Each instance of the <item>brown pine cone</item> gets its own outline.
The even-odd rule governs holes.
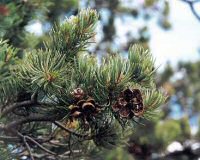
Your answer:
[[[84,95],[86,94],[84,92],[81,88],[77,88],[72,91],[74,92],[71,92],[71,93],[75,99],[79,100],[83,99]]]
[[[100,112],[100,110],[99,106],[95,103],[94,99],[90,98],[86,99],[88,100],[82,100],[78,101],[76,105],[71,109],[70,114],[71,119],[76,118],[74,119],[80,118],[84,123],[85,124],[89,124],[88,121],[92,115],[93,117]]]
[[[128,88],[129,89],[124,90],[122,93],[123,98],[128,102],[133,99],[134,94],[132,90]]]
[[[125,99],[123,98],[119,98],[116,103],[112,106],[113,111],[116,112],[120,110],[121,108],[122,110],[122,106],[123,108],[127,103]]]
[[[125,89],[117,100],[117,101],[112,107],[113,111],[115,112],[119,112],[120,117],[124,118],[128,118],[129,119],[133,117],[133,116],[137,116],[138,117],[143,115],[144,111],[144,107],[143,102],[142,95],[139,89],[133,89],[127,88],[129,89]]]

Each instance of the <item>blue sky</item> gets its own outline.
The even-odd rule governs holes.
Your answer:
[[[200,53],[198,53],[198,51],[200,47],[200,21],[197,20],[192,13],[188,5],[184,3],[179,0],[169,0],[170,8],[170,20],[172,24],[172,28],[168,31],[165,31],[160,28],[156,23],[151,23],[150,28],[151,36],[152,34],[150,41],[150,47],[154,56],[155,58],[156,56],[156,64],[158,65],[162,65],[161,67],[169,61],[174,65],[179,61],[194,61],[200,59]]]

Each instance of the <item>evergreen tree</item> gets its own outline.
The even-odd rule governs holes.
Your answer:
[[[1,119],[0,132],[3,144],[12,144],[16,154],[19,157],[25,156],[31,159],[64,159],[83,155],[86,156],[88,152],[96,146],[110,149],[119,145],[126,132],[142,119],[149,119],[155,114],[154,111],[165,101],[165,97],[162,92],[156,89],[154,78],[154,61],[151,54],[140,46],[136,45],[130,47],[127,60],[123,58],[118,54],[109,55],[98,61],[98,57],[88,54],[87,48],[93,41],[95,34],[95,27],[98,20],[98,15],[95,10],[88,9],[80,11],[78,15],[70,17],[63,23],[54,27],[51,31],[48,40],[44,42],[44,48],[24,50],[21,58],[18,57],[19,49],[9,44],[6,40],[1,40],[0,45],[0,95]]]

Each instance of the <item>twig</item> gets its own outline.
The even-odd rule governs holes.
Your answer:
[[[4,128],[8,130],[19,125],[32,122],[36,122],[40,121],[38,122],[44,121],[51,122],[56,119],[58,119],[58,115],[47,116],[45,115],[36,115],[38,114],[34,115],[20,119],[21,120],[11,122],[11,123],[4,127]]]
[[[23,136],[23,141],[27,149],[27,150],[29,153],[31,160],[34,160],[34,158],[32,154],[31,149],[29,145],[26,140],[26,136]]]
[[[43,146],[41,145],[36,141],[32,138],[28,136],[26,136],[27,139],[31,141],[35,144],[41,149],[46,152],[53,155],[57,155],[57,154],[49,150]]]
[[[3,117],[10,112],[19,107],[22,107],[33,104],[34,102],[30,100],[28,100],[26,101],[14,103],[4,108],[6,109],[2,111],[1,116],[2,117]]]
[[[192,1],[188,0],[181,0],[184,2],[188,4],[189,5],[192,12],[195,17],[196,17],[199,22],[200,20],[200,16],[196,11],[194,7],[194,4],[198,2],[200,2],[200,0],[196,0]]]
[[[45,154],[40,154],[36,153],[38,154],[34,153],[33,152],[33,157],[35,157],[37,159],[43,159],[47,157],[48,157],[49,154],[43,153]]]
[[[10,143],[10,142],[14,143],[13,142],[15,143],[20,141],[21,140],[17,137],[4,136],[0,136],[0,140],[2,140],[2,141]]]
[[[181,0],[187,3],[195,3],[200,2],[200,0]]]
[[[10,112],[16,109],[16,108],[32,105],[37,104],[37,93],[33,93],[32,97],[31,95],[31,100],[27,100],[22,102],[17,102],[10,105],[6,107],[3,107],[6,109],[2,111],[1,116],[2,117],[3,117]]]
[[[80,138],[83,138],[88,140],[92,139],[90,138],[92,137],[86,134],[85,135],[81,134],[78,133],[71,130],[67,128],[59,122],[57,121],[55,121],[54,124],[60,128],[68,132],[69,133],[70,133]]]
[[[24,137],[36,145],[41,149],[46,152],[52,155],[57,155],[57,154],[51,151],[44,147],[32,138],[28,136],[25,136],[18,132],[17,131],[18,136],[22,138],[23,140],[24,138]]]

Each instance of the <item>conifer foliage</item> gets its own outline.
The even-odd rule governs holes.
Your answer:
[[[154,61],[151,54],[140,46],[136,45],[131,46],[128,54],[128,58],[124,58],[118,54],[108,55],[99,62],[96,56],[88,53],[87,48],[91,43],[95,35],[95,27],[98,21],[98,15],[96,11],[91,9],[79,11],[77,16],[70,17],[63,23],[54,27],[50,33],[49,40],[45,43],[45,48],[43,49],[25,51],[23,58],[17,58],[18,49],[11,46],[4,40],[0,40],[0,105],[1,109],[0,116],[2,124],[0,126],[0,137],[5,144],[12,144],[17,156],[26,156],[32,159],[65,159],[71,156],[79,156],[87,152],[92,145],[104,148],[113,148],[120,144],[125,134],[123,132],[132,127],[142,119],[149,119],[153,117],[156,109],[163,104],[166,98],[161,91],[157,90],[154,81]]]

